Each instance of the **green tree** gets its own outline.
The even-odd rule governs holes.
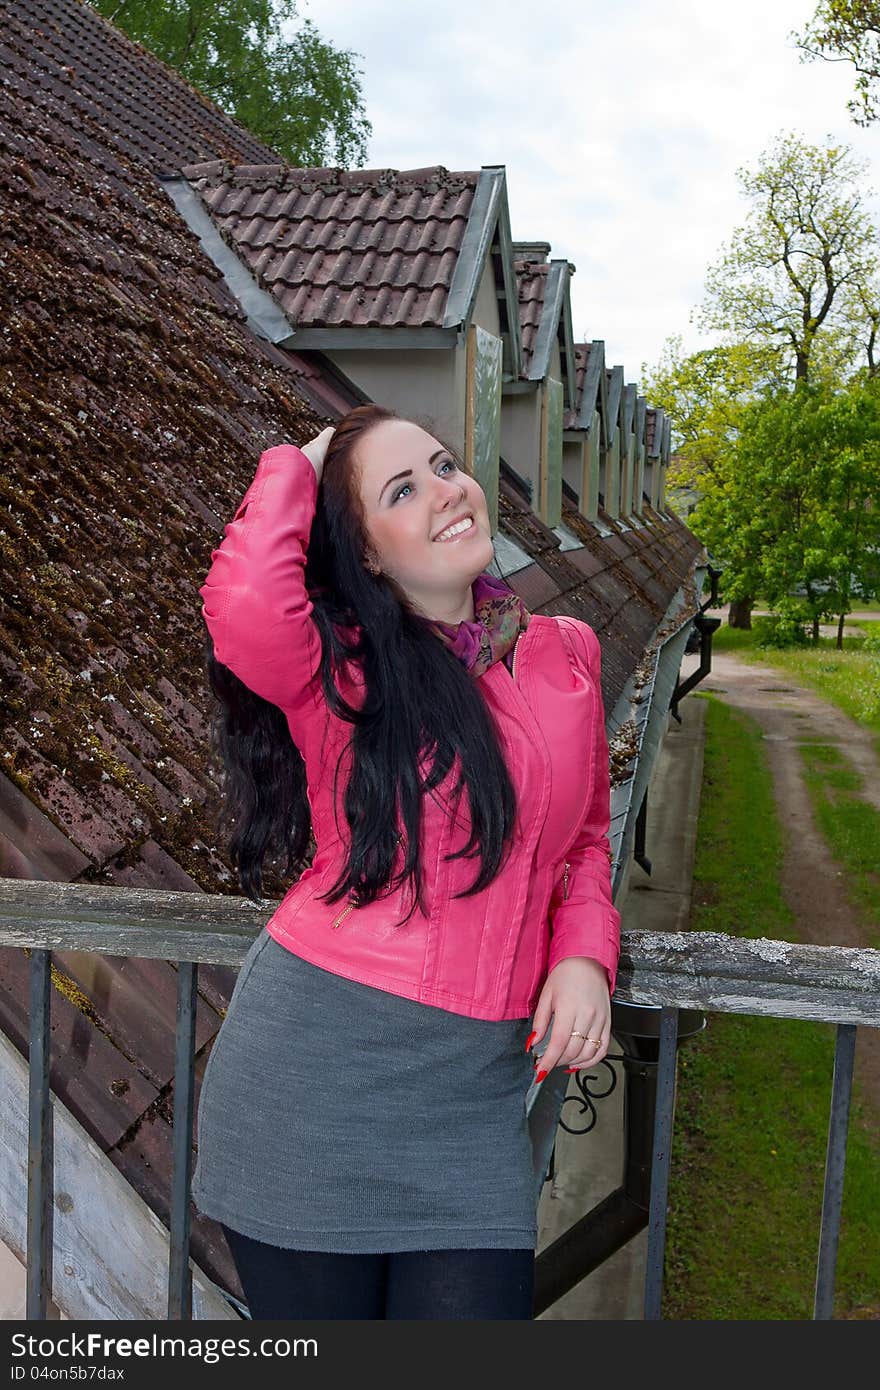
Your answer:
[[[876,380],[855,381],[842,388],[805,383],[792,390],[772,390],[744,410],[737,437],[725,454],[708,491],[689,520],[692,527],[724,566],[725,594],[733,599],[760,592],[779,613],[812,621],[815,640],[821,618],[838,617],[838,642],[842,645],[842,624],[855,596],[871,600],[880,593],[880,386]]]
[[[748,342],[771,349],[778,357],[778,376],[787,373],[802,382],[817,374],[829,381],[838,380],[861,359],[868,333],[862,296],[872,305],[876,300],[877,234],[865,206],[864,167],[844,145],[811,146],[792,134],[780,136],[753,170],[739,169],[740,186],[751,205],[746,222],[734,231],[731,241],[707,275],[707,294],[700,316],[700,326],[726,334],[732,342]]]
[[[668,485],[688,487],[699,492],[710,486],[737,435],[744,409],[762,388],[774,382],[775,354],[747,343],[715,346],[685,354],[680,334],[667,338],[659,362],[652,368],[642,363],[643,389],[654,406],[662,408],[672,421],[672,447]]]
[[[197,89],[293,165],[301,167],[356,167],[364,163],[371,125],[364,115],[358,71],[351,51],[341,51],[322,38],[311,20],[305,20],[293,31],[297,15],[295,0],[154,0],[88,0],[102,14],[176,70]]]
[[[666,340],[660,362],[652,369],[642,364],[643,387],[652,404],[664,408],[672,423],[672,447],[667,487],[672,494],[680,487],[699,499],[724,488],[725,470],[748,406],[762,391],[775,384],[776,354],[766,347],[748,343],[714,346],[685,355],[680,335]],[[749,629],[754,598],[740,565],[735,586],[732,575],[723,581],[729,602],[729,626]]]
[[[802,60],[807,61],[819,58],[832,62],[850,61],[856,71],[856,96],[846,103],[856,125],[867,126],[880,116],[878,93],[880,89],[880,5],[874,0],[823,0],[802,33],[793,32],[792,36],[802,51]]]

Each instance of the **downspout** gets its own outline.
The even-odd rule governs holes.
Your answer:
[[[706,616],[705,609],[716,606],[718,601],[718,583],[722,570],[709,565],[708,568],[711,584],[710,596],[700,607],[692,622],[700,634],[700,664],[686,679],[677,683],[670,702],[670,712],[678,723],[682,722],[678,709],[679,701],[707,676],[711,671],[712,636],[721,624],[721,619]]]

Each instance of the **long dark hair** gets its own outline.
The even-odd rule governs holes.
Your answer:
[[[512,839],[517,800],[493,719],[473,677],[409,604],[406,594],[387,574],[372,575],[364,563],[369,544],[355,466],[356,447],[370,429],[385,420],[405,418],[374,403],[353,409],[337,424],[326,454],[307,551],[306,582],[322,647],[320,675],[329,710],[353,726],[351,771],[343,802],[351,839],[347,863],[322,898],[330,904],[349,894],[362,906],[411,879],[414,910],[426,911],[419,850],[422,802],[458,763],[449,813],[455,815],[462,796],[467,794],[471,835],[454,857],[481,857],[481,867],[473,883],[456,897],[481,892],[496,877]],[[258,902],[262,889],[262,864],[267,853],[286,851],[285,875],[303,859],[310,841],[311,823],[304,763],[281,710],[252,692],[215,657],[210,637],[205,645],[208,680],[219,706],[212,723],[212,742],[223,760],[225,805],[220,822],[230,827],[229,854],[246,895]],[[359,709],[344,700],[335,679],[344,661],[360,664],[365,694]],[[396,875],[393,865],[402,839],[405,861]]]

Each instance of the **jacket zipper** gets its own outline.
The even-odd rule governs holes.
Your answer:
[[[516,662],[517,649],[522,633],[520,633],[515,640],[512,657],[511,672],[512,677],[515,682]]]
[[[568,879],[570,866],[569,861],[564,861],[563,888],[563,901],[567,900],[568,892]]]
[[[356,893],[347,905],[337,916],[331,925],[331,929],[338,929],[342,923],[351,911],[359,905]],[[402,832],[396,835],[396,843],[400,844],[403,837]]]
[[[351,901],[332,923],[332,929],[338,928],[347,915],[357,906],[357,902]]]

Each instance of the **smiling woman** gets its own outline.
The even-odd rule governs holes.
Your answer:
[[[370,542],[369,566],[372,572],[392,577],[405,593],[412,608],[431,618],[450,623],[475,620],[472,582],[494,559],[491,528],[486,498],[478,482],[461,467],[449,450],[416,424],[402,419],[390,419],[376,425],[361,439],[355,458],[365,526]]]
[[[284,446],[266,451],[200,589],[213,646],[207,671],[220,705],[216,737],[225,762],[231,854],[246,892],[260,892],[262,860],[273,845],[288,851],[286,871],[302,861],[311,828],[317,849],[250,950],[206,1070],[200,1099],[195,1201],[224,1226],[254,1317],[528,1318],[531,1314],[537,1195],[526,1114],[526,1091],[555,1065],[593,1065],[607,1051],[619,939],[608,860],[609,782],[596,636],[584,622],[531,614],[512,588],[486,571],[494,553],[483,490],[441,440],[381,407],[363,405],[302,449]],[[342,1072],[351,1102],[340,1117],[328,1089]],[[536,1077],[529,1051],[537,1037],[545,1043]]]

